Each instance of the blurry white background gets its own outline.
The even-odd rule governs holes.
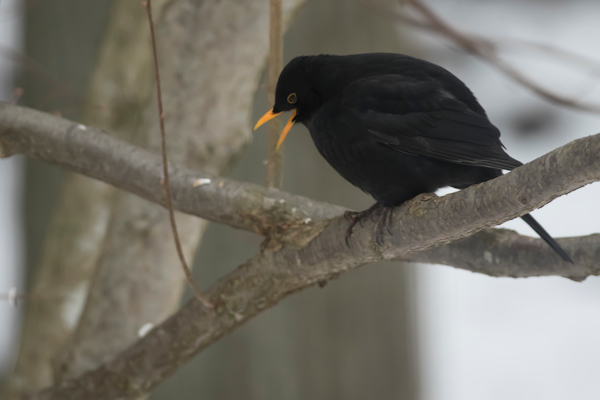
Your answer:
[[[572,399],[595,400],[600,397],[600,277],[592,277],[581,283],[554,277],[520,279],[494,278],[446,267],[418,266],[417,317],[419,321],[423,400],[529,400],[533,399],[556,400]],[[480,60],[455,51],[445,41],[419,34],[429,60],[439,63],[459,76],[477,96],[492,121],[502,131],[502,140],[511,156],[523,162],[528,162],[574,139],[600,132],[600,115],[571,110],[550,104]],[[600,3],[592,1],[438,1],[426,1],[436,13],[458,29],[491,38],[516,39],[548,44],[580,54],[600,62]],[[535,82],[570,97],[600,104],[600,71],[561,61],[558,57],[508,45],[502,55]],[[554,201],[533,214],[553,237],[586,235],[600,232],[600,212],[598,208],[600,184],[595,183]],[[532,236],[536,234],[521,220],[513,220],[501,226]],[[528,130],[522,121],[532,120]]]

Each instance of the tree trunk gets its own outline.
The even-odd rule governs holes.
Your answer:
[[[137,338],[139,328],[149,322],[156,324],[176,309],[184,286],[165,210],[129,194],[115,192],[106,185],[67,173],[48,230],[32,289],[46,296],[27,304],[20,357],[11,381],[11,394],[33,391],[52,383],[51,359],[61,345],[65,345],[55,360],[57,379],[74,376],[109,359]],[[358,272],[322,289],[313,289],[284,303],[211,348],[155,391],[154,397],[184,398],[363,398],[370,396],[417,399],[417,375],[406,286],[411,274],[402,269],[378,268]],[[170,160],[221,174],[229,173],[249,140],[249,110],[268,47],[268,2],[236,1],[153,1],[158,38]],[[83,123],[102,127],[157,152],[159,136],[147,23],[143,7],[137,2],[114,0],[81,117]],[[321,52],[343,53],[398,50],[393,25],[353,2],[338,0],[327,2],[312,2],[300,12],[286,40],[286,57]],[[336,175],[317,154],[307,134],[287,140],[285,186],[286,190],[362,209],[371,201]],[[196,277],[203,287],[254,253],[260,241],[255,236],[215,226],[199,253]],[[261,184],[264,180],[265,138],[260,137],[235,175]],[[191,260],[206,225],[196,217],[177,216],[187,260]],[[287,20],[301,0],[284,1],[284,13]],[[79,21],[73,0],[61,0],[72,11],[63,13]],[[264,91],[260,91],[255,114],[265,112]],[[89,295],[81,318],[77,318],[89,286]],[[36,6],[30,12],[49,12]]]

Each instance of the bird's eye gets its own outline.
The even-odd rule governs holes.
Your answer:
[[[297,101],[297,97],[295,93],[292,93],[287,97],[287,101],[291,104],[295,104]]]

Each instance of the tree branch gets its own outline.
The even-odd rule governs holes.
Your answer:
[[[465,51],[478,56],[500,70],[515,81],[523,86],[528,88],[538,95],[554,103],[571,108],[584,110],[596,113],[600,113],[600,105],[583,103],[574,100],[553,92],[539,85],[528,78],[517,69],[510,64],[501,59],[497,54],[491,42],[479,39],[465,34],[456,29],[446,22],[428,7],[419,0],[408,0],[411,5],[427,18],[434,31],[435,31],[451,40]]]
[[[267,249],[259,255],[219,280],[205,293],[215,305],[215,313],[210,313],[194,298],[176,314],[154,329],[111,362],[74,380],[68,381],[25,399],[47,400],[56,399],[82,399],[130,398],[147,391],[173,373],[176,369],[195,355],[258,313],[276,304],[286,296],[306,288],[319,281],[336,277],[340,273],[359,266],[353,263],[344,264],[350,257],[329,264],[321,258],[318,252],[309,245],[304,249]],[[474,242],[485,243],[487,238],[482,236],[496,233],[487,230],[462,241],[466,248]],[[434,263],[444,259],[443,253],[434,250],[428,259]],[[592,235],[596,257],[600,252],[599,235]],[[533,240],[534,248],[542,244],[542,240]],[[594,274],[600,274],[600,268],[596,264]],[[381,258],[373,253],[368,258]],[[467,257],[466,264],[473,257]],[[344,251],[343,247],[335,249]]]
[[[229,173],[252,137],[249,125],[251,104],[267,54],[264,27],[268,20],[268,5],[261,2],[224,0],[184,1],[154,0],[153,8],[156,19],[157,45],[161,55],[159,62],[166,119],[166,129],[169,133],[169,161],[225,175]],[[179,260],[171,241],[164,239],[171,234],[168,215],[163,208],[131,194],[120,191],[116,197],[107,236],[92,280],[84,309],[74,335],[53,359],[55,382],[77,376],[85,371],[94,369],[112,359],[137,339],[139,328],[149,323],[158,324],[179,308],[184,282],[178,268]],[[141,102],[140,125],[135,131],[135,143],[160,155],[160,135],[156,118],[156,101]],[[185,215],[175,215],[185,259],[192,260],[208,221]],[[144,18],[142,43],[133,53],[147,52],[146,69],[152,71],[147,22]],[[286,14],[290,14],[303,0],[286,0]],[[153,87],[149,79],[142,87]],[[137,9],[143,15],[143,8],[136,2]],[[116,3],[131,3],[126,0],[120,0]],[[153,184],[163,185],[157,180]]]
[[[512,65],[504,60],[498,55],[497,48],[506,43],[525,46],[538,49],[548,53],[553,53],[580,65],[584,65],[594,71],[599,70],[596,62],[563,49],[545,45],[523,41],[496,40],[463,32],[455,28],[440,17],[432,10],[422,2],[418,0],[405,0],[409,5],[423,15],[424,20],[420,20],[410,15],[405,11],[380,0],[359,0],[365,4],[387,16],[414,27],[445,37],[467,53],[477,56],[499,70],[511,79],[530,90],[539,96],[553,103],[570,108],[596,113],[600,113],[600,104],[578,101],[576,96],[570,97],[546,88],[525,75]]]
[[[160,157],[128,143],[112,138],[96,128],[83,126],[45,113],[7,103],[0,103],[0,152],[4,151],[5,156],[18,153],[43,160],[103,181],[165,206]],[[246,182],[238,182],[203,172],[171,164],[171,180],[175,210],[267,236],[281,244],[297,244],[305,231],[310,232],[343,213],[344,208]],[[495,229],[486,231],[446,246],[404,256],[404,260],[446,264],[495,276],[528,276],[559,275],[578,280],[597,273],[595,264],[600,238],[596,235],[580,238],[559,239],[560,244],[575,260],[577,266],[571,267],[561,262],[541,240],[520,235],[510,231]],[[561,195],[596,179],[598,175],[597,158],[593,150],[600,140],[599,135],[594,135],[571,143],[493,182],[509,179],[509,184],[477,198],[478,203],[500,201],[497,193],[512,193],[510,198],[511,214],[496,222],[491,221],[485,226],[491,226],[523,214]],[[540,173],[550,174],[546,180],[555,187],[556,193],[537,178]],[[484,218],[486,214],[477,216],[469,210],[467,223],[477,218]],[[513,178],[518,171],[525,181],[517,184]],[[455,194],[432,201],[437,203],[454,198]],[[534,203],[533,187],[538,188],[535,194],[538,202]],[[359,231],[370,234],[371,230],[365,228]],[[523,168],[530,172],[521,174]],[[451,222],[446,228],[452,230]],[[338,234],[342,237],[343,228]],[[571,154],[570,160],[565,154]]]
[[[28,108],[0,102],[0,155],[24,154],[103,181],[166,207],[164,189],[160,182],[162,175],[160,157],[139,147],[111,138],[100,129],[79,124]],[[170,163],[169,167],[174,208],[179,211],[264,235],[272,234],[282,229],[280,225],[294,221],[299,222],[309,218],[313,220],[333,217],[341,214],[345,209],[334,206],[324,209],[312,210],[313,200],[248,183],[241,183],[209,173],[190,169]]]
[[[594,135],[568,144],[501,177],[440,198],[429,194],[418,196],[395,210],[393,236],[380,248],[373,238],[373,222],[354,232],[349,250],[343,239],[348,221],[339,216],[330,220],[322,219],[341,213],[340,208],[258,186],[215,177],[172,166],[174,205],[192,211],[194,201],[200,203],[193,213],[212,220],[270,235],[260,254],[216,282],[206,293],[216,310],[208,313],[195,298],[177,313],[108,363],[73,380],[66,381],[28,398],[37,399],[115,398],[136,396],[147,392],[196,354],[252,317],[291,294],[373,261],[397,259],[455,264],[459,267],[498,276],[521,276],[558,275],[578,280],[600,273],[596,260],[600,254],[600,235],[558,240],[575,261],[575,266],[565,263],[543,246],[541,240],[528,238],[503,230],[487,230],[446,246],[432,247],[459,239],[524,214],[549,202],[559,196],[600,179],[600,135]],[[160,159],[132,145],[112,139],[90,127],[83,129],[75,123],[11,104],[0,104],[0,147],[5,155],[20,153],[43,159],[106,181],[150,199],[164,203],[160,179]],[[196,178],[211,179],[211,184],[193,186]],[[278,222],[288,226],[284,233],[272,226]],[[313,221],[299,219],[299,215],[313,217]],[[288,209],[290,204],[299,206],[301,211]],[[534,258],[541,261],[528,264]]]
[[[575,281],[582,281],[589,276],[600,275],[600,266],[597,261],[600,257],[600,234],[577,237],[563,238],[557,240],[566,252],[576,259],[575,265],[566,264],[558,261],[556,255],[543,240],[522,235],[508,229],[486,229],[471,236],[451,243],[401,257],[395,260],[434,264],[448,265],[454,267],[495,277],[511,277],[516,278],[550,276],[559,276],[568,278]]]

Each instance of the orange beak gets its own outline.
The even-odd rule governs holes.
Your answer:
[[[279,149],[285,138],[294,124],[295,123],[294,119],[297,113],[296,110],[293,110],[292,114],[281,134],[276,148]],[[261,117],[253,129],[255,130],[259,127],[277,116],[282,113],[273,113],[272,109],[266,113],[263,117]]]

